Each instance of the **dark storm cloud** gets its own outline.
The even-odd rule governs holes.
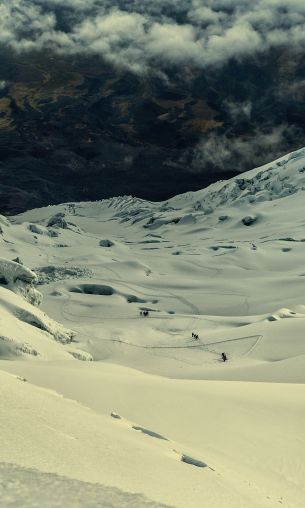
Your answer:
[[[255,2],[251,0],[183,0],[175,2],[171,0],[124,0],[32,0],[0,0],[0,42],[18,51],[41,49],[49,47],[60,53],[71,54],[99,54],[115,64],[127,66],[138,72],[144,71],[152,66],[159,66],[171,64],[196,66],[201,68],[213,64],[221,64],[232,57],[241,58],[278,45],[304,46],[305,42],[305,2],[301,0],[259,0]]]

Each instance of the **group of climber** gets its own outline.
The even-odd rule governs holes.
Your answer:
[[[228,359],[227,355],[224,351],[222,354],[221,352],[221,360],[224,362],[226,362]],[[147,310],[142,311],[141,309],[140,314],[140,316],[147,317],[149,316],[149,311]],[[199,340],[199,335],[193,332],[192,333],[192,339],[197,340]]]
[[[224,351],[222,354],[221,352],[221,360],[224,362],[226,362],[228,359],[227,355]],[[199,335],[193,332],[192,333],[192,338],[195,340],[199,340]]]

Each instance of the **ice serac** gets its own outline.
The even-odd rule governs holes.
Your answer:
[[[43,296],[35,287],[38,281],[37,275],[31,270],[19,262],[12,261],[4,258],[0,258],[0,284],[5,286],[9,289],[25,298],[27,301],[36,306],[41,304]]]
[[[3,258],[0,258],[0,313],[2,324],[0,338],[0,356],[4,357],[11,356],[29,355],[38,356],[40,353],[36,347],[37,339],[34,334],[39,335],[42,342],[51,337],[57,341],[66,344],[71,343],[74,333],[47,316],[46,314],[37,308],[42,302],[43,294],[34,287],[38,284],[38,277],[31,269],[22,264],[20,260],[18,262]],[[30,328],[35,327],[35,332]]]

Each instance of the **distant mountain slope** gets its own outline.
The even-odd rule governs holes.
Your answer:
[[[304,144],[304,62],[302,56],[283,49],[252,57],[246,61],[231,61],[219,68],[200,69],[192,68],[186,76],[180,74],[180,68],[167,69],[167,80],[155,74],[137,75],[125,70],[114,68],[99,58],[53,56],[51,52],[16,54],[0,48],[1,77],[0,98],[0,212],[12,214],[34,207],[63,202],[102,199],[115,195],[130,194],[151,200],[163,200],[188,190],[198,190],[221,178],[228,178],[242,171],[269,161]]]

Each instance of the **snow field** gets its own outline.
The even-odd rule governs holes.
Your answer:
[[[198,192],[181,195],[163,203],[152,203],[126,196],[98,202],[66,204],[35,210],[1,221],[0,250],[0,347],[1,433],[4,437],[0,452],[0,484],[8,506],[18,506],[21,492],[25,493],[24,507],[31,508],[34,502],[25,484],[26,477],[40,497],[51,481],[63,486],[73,506],[97,502],[114,504],[113,496],[118,494],[120,506],[152,506],[156,503],[179,507],[244,508],[276,507],[298,508],[305,503],[304,481],[305,351],[305,236],[304,229],[305,151],[301,150],[267,165]],[[73,500],[73,490],[87,496],[86,502]],[[15,487],[9,488],[9,475],[14,477]],[[221,361],[221,352],[227,353],[228,362]],[[100,484],[94,493],[89,484]],[[56,497],[50,508],[62,502]]]

